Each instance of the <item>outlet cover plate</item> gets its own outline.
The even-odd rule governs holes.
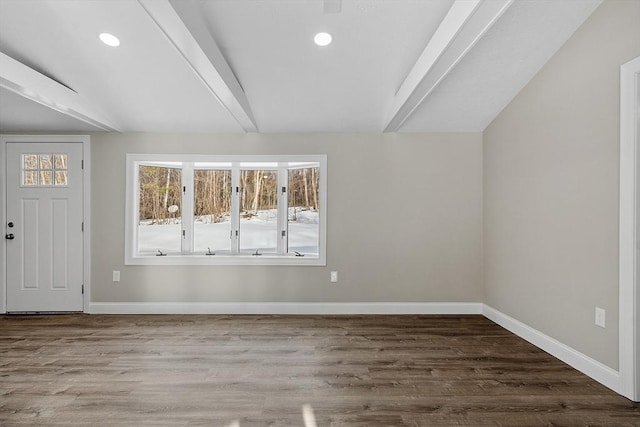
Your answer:
[[[605,328],[606,322],[606,313],[604,309],[597,307],[595,309],[595,324],[600,327]]]

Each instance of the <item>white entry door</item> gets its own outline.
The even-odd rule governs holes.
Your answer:
[[[7,312],[72,311],[83,311],[83,147],[81,143],[10,143],[6,144],[7,222],[6,226]]]

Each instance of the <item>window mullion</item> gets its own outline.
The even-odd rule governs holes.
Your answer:
[[[182,218],[181,222],[182,238],[182,254],[189,254],[193,253],[194,215],[194,167],[193,163],[184,163],[182,169]]]
[[[287,215],[288,214],[287,209],[287,181],[288,181],[286,168],[278,168],[278,200],[277,213],[278,225],[277,254],[286,254],[288,246]]]
[[[233,163],[231,175],[232,181],[231,210],[231,215],[230,248],[231,254],[239,254],[240,211],[240,171],[238,163]]]

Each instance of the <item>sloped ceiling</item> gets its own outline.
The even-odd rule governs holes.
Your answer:
[[[37,131],[204,132],[397,132],[482,131],[600,4],[599,0],[171,0],[0,0],[0,132]],[[322,30],[333,34],[333,43],[325,48],[314,45],[313,36]],[[119,47],[107,47],[97,38],[102,31],[114,34],[122,41]]]

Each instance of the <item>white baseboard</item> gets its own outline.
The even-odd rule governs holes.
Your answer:
[[[618,393],[620,381],[619,372],[552,338],[529,326],[483,303],[482,314],[489,319],[522,338],[557,358]]]
[[[88,313],[97,314],[294,314],[307,315],[316,314],[320,315],[343,314],[482,314],[482,303],[439,303],[390,303],[386,302],[374,303],[310,303],[306,302],[296,303],[269,302],[261,303],[243,303],[239,302],[227,303],[151,303],[147,302],[135,303],[126,302],[122,303],[113,302],[93,303],[89,305]]]

